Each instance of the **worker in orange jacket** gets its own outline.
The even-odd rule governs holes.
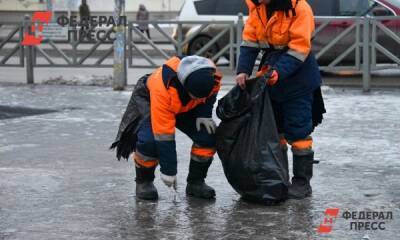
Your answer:
[[[315,93],[320,92],[321,79],[317,62],[311,50],[311,40],[314,29],[314,18],[312,10],[306,0],[246,0],[249,10],[249,17],[245,25],[238,63],[236,81],[244,89],[246,81],[252,73],[257,56],[260,51],[265,51],[257,75],[267,76],[267,82],[276,121],[281,138],[281,147],[287,160],[287,143],[291,144],[293,155],[293,176],[291,185],[289,189],[289,198],[301,199],[311,195],[312,191],[310,183],[313,174],[314,152],[312,147],[313,141],[310,135],[316,125],[313,116],[315,101],[323,104],[322,96]],[[321,121],[324,110],[323,106],[317,114]]]
[[[220,86],[221,75],[217,74],[215,64],[209,59],[197,56],[172,57],[161,67],[155,70],[147,79],[145,83],[148,94],[150,108],[149,112],[142,115],[138,129],[135,133],[135,153],[133,157],[136,167],[136,194],[139,199],[154,200],[158,198],[158,194],[153,182],[155,177],[154,172],[158,164],[160,164],[161,179],[168,187],[177,188],[177,158],[175,138],[175,128],[179,129],[192,139],[191,157],[187,182],[186,193],[196,197],[209,199],[215,196],[215,190],[207,185],[204,181],[216,151],[215,146],[216,142],[215,137],[216,125],[212,118],[212,111]],[[144,94],[141,89],[139,94]]]

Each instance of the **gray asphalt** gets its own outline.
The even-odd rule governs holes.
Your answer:
[[[34,86],[2,84],[0,88],[0,106],[56,110],[57,112],[30,116],[0,119],[0,239],[194,239],[373,239],[397,240],[400,232],[400,91],[375,91],[369,94],[363,94],[358,90],[324,88],[324,92],[328,113],[323,125],[314,133],[316,157],[322,161],[316,167],[313,181],[314,193],[311,198],[300,201],[291,200],[278,207],[266,207],[245,202],[231,189],[224,176],[218,156],[211,167],[207,182],[216,189],[217,197],[215,201],[196,200],[185,196],[184,192],[191,141],[178,131],[177,146],[179,163],[178,186],[178,198],[175,202],[173,193],[163,186],[158,176],[155,183],[161,196],[158,202],[136,201],[134,189],[134,166],[132,162],[116,161],[114,154],[107,149],[115,136],[121,115],[130,96],[130,91],[114,92],[107,87],[57,86],[40,85]],[[342,217],[345,211],[392,211],[392,219],[379,220],[384,222],[385,230],[350,230],[350,220]],[[334,224],[332,233],[327,234],[316,233],[316,228],[323,222],[325,208],[339,208],[339,215]],[[220,95],[224,95],[230,87],[226,85]]]

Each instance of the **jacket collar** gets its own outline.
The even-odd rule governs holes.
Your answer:
[[[171,67],[165,64],[162,67],[162,76],[164,85],[168,90],[171,86],[173,87],[177,90],[179,98],[183,106],[185,106],[190,102],[191,98],[183,86],[178,79],[177,74]]]

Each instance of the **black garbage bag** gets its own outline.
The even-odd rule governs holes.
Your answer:
[[[116,149],[116,156],[119,161],[121,157],[128,159],[130,154],[136,149],[137,135],[141,122],[149,116],[150,110],[150,101],[149,92],[146,86],[147,78],[148,80],[149,75],[145,75],[139,79],[132,93],[131,97],[121,121],[117,135],[116,139],[112,144],[110,149]]]
[[[287,199],[288,183],[288,171],[287,166],[284,161],[283,153],[279,145],[279,138],[269,97],[266,87],[265,80],[260,78],[250,81],[244,91],[236,85],[229,93],[218,102],[217,115],[222,121],[217,130],[217,151],[222,163],[224,171],[228,181],[235,190],[241,195],[243,199],[263,203],[269,205],[278,203]]]

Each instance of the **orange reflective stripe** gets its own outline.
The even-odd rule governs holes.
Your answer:
[[[150,168],[154,167],[158,165],[158,160],[145,160],[141,158],[139,154],[134,154],[133,159],[136,164],[142,167],[149,168]]]
[[[306,139],[295,141],[291,143],[292,147],[293,148],[297,150],[301,150],[310,149],[312,148],[313,140],[311,138],[307,138],[309,139]]]
[[[209,148],[197,147],[193,146],[191,152],[194,156],[195,155],[202,157],[213,157],[216,152],[216,149],[214,148]]]

